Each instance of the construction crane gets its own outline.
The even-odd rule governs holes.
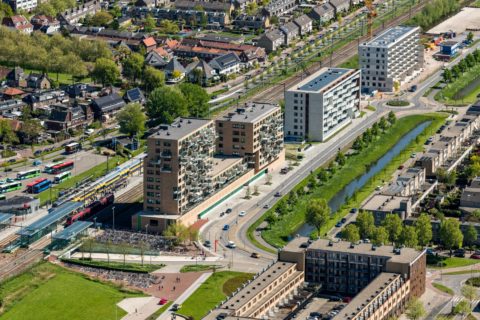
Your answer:
[[[374,18],[377,14],[376,10],[373,4],[373,0],[365,0],[365,6],[368,10],[367,19],[367,31],[368,39],[371,39],[372,35],[373,21]]]

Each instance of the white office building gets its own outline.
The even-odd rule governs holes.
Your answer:
[[[387,30],[368,42],[363,43],[359,45],[359,61],[362,72],[362,92],[371,93],[375,91],[390,92],[394,91],[394,84],[397,80],[399,84],[407,82],[419,73],[423,66],[423,48],[420,42],[420,27],[397,26]]]
[[[36,8],[37,6],[37,0],[10,0],[9,3],[9,4],[15,12],[19,12],[17,11],[22,10],[29,12],[30,12]]]
[[[324,141],[351,122],[359,114],[360,92],[360,80],[361,74],[359,70],[338,68],[322,68],[322,69],[308,77],[285,92],[285,139],[288,141],[301,141],[305,140],[314,141]]]

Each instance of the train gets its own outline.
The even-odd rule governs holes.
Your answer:
[[[110,205],[114,203],[114,195],[113,193],[104,197],[99,200],[93,202],[86,207],[82,210],[75,214],[67,218],[66,222],[66,226],[69,226],[75,222],[75,221],[88,219],[89,218],[96,214]]]

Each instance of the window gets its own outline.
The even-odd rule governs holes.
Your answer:
[[[153,227],[159,226],[158,225],[158,220],[154,220],[150,219],[149,221],[149,225]]]
[[[223,127],[223,123],[221,122],[219,122],[218,125],[219,127]]]
[[[171,143],[169,142],[163,142],[163,146],[167,147],[171,147]]]

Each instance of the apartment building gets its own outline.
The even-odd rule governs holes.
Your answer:
[[[395,181],[390,184],[386,190],[382,192],[382,194],[392,196],[411,196],[417,193],[421,188],[425,181],[425,168],[417,167],[409,168],[398,176]]]
[[[401,275],[394,273],[382,272],[365,288],[338,314],[332,320],[378,320],[387,319],[400,316],[406,306],[410,292],[410,281],[404,279]]]
[[[296,262],[299,270],[305,270],[305,282],[320,284],[323,290],[340,294],[354,296],[365,288],[379,275],[384,272],[400,274],[406,280],[410,280],[410,296],[417,297],[421,296],[425,290],[426,266],[426,256],[425,251],[420,251],[410,248],[397,249],[391,246],[381,246],[377,247],[366,243],[354,244],[344,241],[333,242],[326,239],[319,239],[312,242],[304,237],[299,237],[287,244],[279,253],[279,261]]]
[[[316,141],[324,141],[333,135],[347,125],[359,114],[360,96],[360,70],[336,68],[323,68],[287,90],[285,94],[285,130],[286,140],[295,141],[301,141],[305,140]]]
[[[249,168],[254,168],[257,173],[270,163],[282,156],[283,148],[283,118],[281,110],[278,106],[272,104],[260,103],[247,103],[241,108],[221,118],[216,120],[216,130],[218,134],[217,145],[218,153],[222,155],[240,156],[244,158],[247,163]]]
[[[147,228],[153,232],[160,232],[170,223],[179,222],[188,226],[200,218],[203,213],[223,199],[227,195],[241,187],[256,175],[281,164],[284,158],[281,109],[276,105],[264,104],[250,104],[216,121],[190,118],[178,118],[172,124],[159,126],[158,131],[147,139],[147,156],[144,161],[144,211],[132,218],[132,226],[138,230]]]
[[[22,10],[29,12],[30,12],[36,8],[38,4],[37,2],[39,2],[36,0],[11,0],[7,1],[3,1],[8,3],[12,8],[14,12],[18,12]]]
[[[375,225],[378,226],[382,224],[382,223],[389,214],[397,214],[403,220],[407,218],[411,215],[412,211],[412,201],[411,197],[407,196],[399,196],[380,194],[375,194],[368,199],[361,209],[372,213],[374,220]]]
[[[394,91],[395,82],[402,83],[407,81],[416,75],[423,68],[423,47],[420,42],[420,27],[397,26],[387,30],[368,42],[363,43],[359,45],[359,57],[360,67],[362,71],[362,91],[370,93],[377,91],[389,92]]]
[[[208,314],[203,320],[211,320],[231,318],[232,319],[245,318],[262,319],[278,304],[287,299],[291,295],[295,293],[304,282],[304,272],[297,269],[296,263],[282,262],[276,262],[270,266],[264,271],[256,276],[246,284],[245,284],[231,296]]]

